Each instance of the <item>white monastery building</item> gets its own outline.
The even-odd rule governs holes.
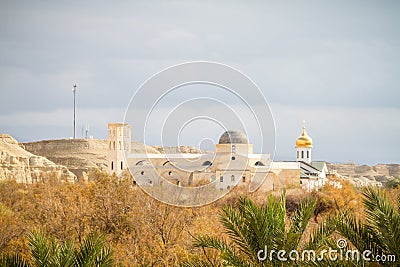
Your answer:
[[[228,190],[236,186],[246,186],[251,191],[261,190],[262,191],[281,190],[285,188],[293,188],[300,187],[308,191],[317,190],[326,183],[327,168],[324,161],[312,161],[312,150],[313,146],[312,139],[308,136],[304,127],[301,135],[296,139],[296,161],[272,161],[269,154],[253,154],[253,146],[242,132],[234,130],[225,131],[220,137],[219,142],[215,146],[215,151],[207,153],[157,153],[148,150],[146,145],[142,144],[142,149],[132,149],[131,132],[131,125],[120,123],[108,123],[108,137],[109,151],[108,155],[109,165],[109,172],[119,175],[125,170],[129,168],[135,180],[145,181],[148,186],[162,186],[166,183],[171,183],[180,186],[193,187],[210,183],[214,183],[217,190]]]

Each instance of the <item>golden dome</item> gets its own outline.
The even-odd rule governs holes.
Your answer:
[[[307,135],[305,128],[304,126],[303,129],[301,136],[298,137],[296,141],[296,148],[311,148],[313,147],[312,143],[312,139],[311,137]]]

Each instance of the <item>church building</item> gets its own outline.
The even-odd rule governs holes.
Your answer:
[[[307,134],[304,125],[302,133],[296,141],[296,161],[288,161],[284,162],[272,161],[269,154],[257,154],[253,152],[253,146],[241,131],[233,130],[226,131],[220,136],[219,141],[215,146],[215,151],[206,153],[156,153],[152,151],[147,151],[145,144],[140,152],[131,150],[131,129],[128,124],[118,123],[108,123],[108,136],[109,150],[108,157],[110,173],[120,174],[128,167],[135,180],[150,186],[161,186],[165,183],[170,183],[180,186],[191,187],[211,183],[215,184],[215,188],[219,190],[228,190],[236,186],[243,186],[248,187],[250,191],[273,191],[299,187],[308,191],[317,190],[326,183],[327,168],[324,161],[312,161],[312,153],[313,143],[311,138]]]
[[[325,184],[327,180],[326,176],[328,171],[325,161],[312,161],[312,151],[313,145],[312,138],[307,134],[306,129],[303,122],[303,127],[302,134],[297,138],[296,143],[296,159],[300,164],[300,181],[301,187],[309,192],[313,190],[317,190]]]

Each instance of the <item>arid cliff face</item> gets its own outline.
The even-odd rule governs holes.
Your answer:
[[[400,178],[400,164],[379,164],[374,166],[362,165],[358,165],[354,163],[350,163],[348,164],[329,164],[327,165],[330,172],[335,172],[340,175],[353,181],[357,184],[364,185],[368,185],[369,181],[385,183],[390,179],[396,178]]]
[[[73,182],[77,177],[64,166],[58,165],[44,157],[35,155],[27,151],[22,147],[18,143],[14,138],[6,134],[0,134],[0,180],[9,179],[15,179],[17,182],[30,183],[37,181],[50,174],[53,174],[64,180]]]
[[[84,177],[90,170],[97,169],[103,171],[107,171],[107,153],[108,145],[106,140],[86,139],[62,139],[58,140],[47,140],[34,142],[22,143],[26,150],[34,154],[45,157],[54,162],[65,166],[79,178]]]

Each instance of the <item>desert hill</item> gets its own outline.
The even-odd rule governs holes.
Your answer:
[[[362,165],[358,165],[354,163],[342,164],[334,164],[328,163],[327,166],[330,173],[336,173],[346,179],[350,179],[352,183],[358,186],[364,186],[370,184],[373,182],[379,182],[385,184],[388,180],[396,178],[400,178],[400,164],[378,164],[374,166]]]
[[[67,166],[70,171],[77,175],[78,179],[86,176],[89,171],[97,169],[103,171],[107,171],[108,165],[107,157],[108,149],[108,144],[107,140],[91,139],[61,139],[57,140],[49,140],[21,143],[31,153],[45,157],[54,162],[60,164]],[[160,153],[156,149],[138,142],[132,142],[131,148],[133,153],[145,153],[146,151],[149,153]]]
[[[55,163],[44,157],[35,155],[22,148],[14,138],[7,134],[0,134],[0,180],[9,179],[15,179],[19,182],[29,183],[40,180],[42,175],[45,174],[54,173],[62,179],[68,181],[74,181],[77,177],[64,166],[55,164]]]

